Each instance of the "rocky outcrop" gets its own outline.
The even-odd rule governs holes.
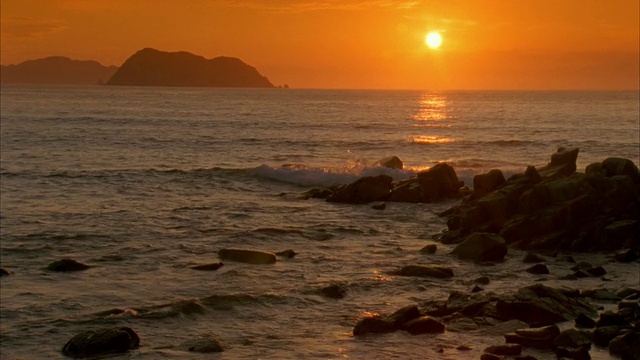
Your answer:
[[[86,358],[113,354],[124,353],[130,350],[138,348],[140,343],[139,337],[133,329],[126,327],[114,328],[84,331],[76,335],[63,346],[62,353],[67,356],[77,358]]]
[[[503,260],[508,251],[504,239],[498,235],[489,233],[473,233],[467,237],[464,241],[455,247],[451,253],[464,260],[469,260],[481,262],[488,261],[495,262]]]
[[[25,61],[16,65],[7,65],[0,66],[0,83],[7,83],[30,84],[57,84],[80,85],[95,85],[104,83],[116,72],[118,68],[114,66],[104,66],[95,61],[88,61],[74,60],[66,57],[58,56],[47,57],[47,58]]]
[[[534,250],[543,250],[547,249],[581,251],[630,249],[636,252],[640,246],[636,240],[640,235],[640,178],[637,166],[627,159],[609,158],[602,162],[589,165],[583,173],[575,172],[578,149],[559,149],[552,157],[548,165],[539,169],[529,166],[524,173],[515,175],[502,183],[498,171],[476,176],[473,183],[480,186],[460,204],[442,215],[448,216],[448,232],[442,236],[441,241],[448,243],[460,242],[472,233],[483,232],[497,234],[504,238],[507,245]]]
[[[363,177],[349,184],[340,186],[321,189],[313,189],[303,194],[303,198],[325,198],[330,202],[337,202],[355,204],[364,204],[379,201],[404,202],[417,203],[424,202],[428,203],[435,202],[450,198],[460,198],[459,191],[465,183],[458,179],[454,169],[446,163],[439,163],[429,169],[419,172],[413,177],[396,182],[388,175],[383,175]],[[401,164],[401,160],[389,159],[383,159],[386,167],[398,168]]]
[[[126,60],[114,75],[108,80],[107,85],[163,86],[223,87],[247,87],[270,88],[274,87],[272,83],[258,72],[255,68],[248,65],[239,59],[228,57],[217,57],[213,59],[209,59],[186,52],[165,52],[149,48],[145,48],[137,52]]]
[[[219,250],[218,254],[221,259],[245,263],[252,264],[272,264],[276,262],[276,255],[273,253],[256,250],[244,249],[227,248]]]

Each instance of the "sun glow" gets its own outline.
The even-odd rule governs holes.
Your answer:
[[[442,43],[442,39],[441,35],[437,32],[431,32],[426,36],[425,41],[429,48],[434,49],[438,48],[441,44]]]

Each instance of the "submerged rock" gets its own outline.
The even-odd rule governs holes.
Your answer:
[[[53,262],[47,266],[47,270],[58,272],[62,272],[81,271],[90,268],[90,266],[84,264],[72,259],[62,259],[57,261]]]
[[[181,347],[190,352],[203,353],[210,353],[223,352],[224,348],[223,344],[218,340],[212,337],[205,337],[201,338],[190,340],[182,344]]]
[[[242,249],[230,248],[227,248],[219,250],[218,254],[221,259],[240,262],[244,263],[255,264],[272,264],[276,262],[276,255],[273,253],[256,250]]]
[[[403,329],[413,335],[416,335],[430,333],[443,333],[445,330],[445,325],[438,321],[428,316],[421,316],[404,324]]]
[[[67,356],[77,358],[86,358],[111,354],[124,353],[128,351],[139,347],[140,339],[136,332],[130,328],[125,327],[114,328],[95,330],[90,330],[79,333],[66,343],[62,349],[62,353]]]
[[[13,274],[8,270],[4,268],[0,268],[0,276],[5,276]]]
[[[213,271],[217,270],[224,265],[222,262],[217,262],[219,263],[213,263],[209,264],[197,265],[190,268],[196,270],[209,271]]]
[[[347,292],[347,288],[345,285],[339,284],[331,284],[331,285],[324,287],[320,290],[320,294],[326,297],[334,299],[340,299],[344,298]]]
[[[437,245],[435,244],[427,244],[429,245],[425,245],[420,251],[421,253],[428,254],[434,254],[437,250]]]
[[[360,178],[354,182],[336,189],[334,193],[331,196],[327,197],[327,201],[334,202],[356,204],[363,204],[383,200],[388,197],[392,188],[392,183],[393,179],[387,175],[380,175],[376,176],[369,176]]]
[[[292,258],[293,258],[298,254],[293,250],[290,249],[274,253],[278,256],[291,259]]]

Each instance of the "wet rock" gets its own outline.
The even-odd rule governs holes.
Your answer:
[[[206,264],[193,266],[192,265],[191,269],[205,271],[213,271],[217,270],[224,265],[221,261],[217,263]]]
[[[616,261],[626,263],[634,261],[640,258],[640,255],[634,251],[630,249],[624,249],[619,251],[614,254],[614,258]]]
[[[392,332],[396,330],[394,327],[392,322],[388,321],[378,315],[376,316],[366,317],[358,321],[355,326],[353,330],[353,335],[358,336],[370,333],[383,333]]]
[[[4,268],[0,268],[0,276],[7,276],[13,274],[10,271]]]
[[[556,357],[560,359],[586,360],[592,359],[589,353],[589,349],[581,347],[575,348],[559,347],[555,349]]]
[[[536,264],[526,269],[526,272],[528,272],[532,274],[548,274],[550,273],[548,267],[544,264]]]
[[[482,277],[480,277],[473,280],[474,282],[474,283],[486,285],[490,283],[490,279],[488,277],[484,276]]]
[[[378,210],[382,210],[386,209],[386,205],[387,206],[385,202],[376,202],[371,205],[372,210],[373,209]]]
[[[479,292],[484,290],[485,289],[477,285],[475,285],[471,290],[472,294],[473,293]]]
[[[498,235],[489,233],[473,233],[467,237],[464,241],[454,248],[452,253],[461,259],[483,262],[484,261],[502,261],[507,253],[507,248],[504,239]]]
[[[608,273],[607,272],[602,266],[596,266],[598,267],[593,267],[589,269],[586,270],[588,274],[589,274],[594,277],[599,277],[604,275]]]
[[[429,333],[443,333],[445,330],[445,325],[434,319],[428,316],[421,316],[410,321],[403,325],[403,329],[409,332],[410,334],[415,335]]]
[[[630,325],[628,320],[626,319],[618,313],[611,311],[606,311],[601,313],[596,323],[596,327],[615,326],[624,327]]]
[[[400,269],[396,274],[400,276],[429,277],[440,278],[449,278],[454,276],[453,271],[449,268],[437,266],[425,265],[409,265]]]
[[[640,289],[635,288],[637,289],[626,287],[617,291],[616,294],[619,298],[626,299],[630,297],[628,296],[636,295],[633,298],[637,299],[640,294]]]
[[[47,270],[58,272],[62,272],[81,271],[90,268],[90,266],[84,264],[72,259],[62,259],[57,261],[53,262],[47,266]]]
[[[631,360],[640,359],[640,331],[632,331],[618,336],[609,342],[609,352],[613,355],[620,357],[624,360]]]
[[[529,252],[528,251],[523,259],[523,263],[541,263],[545,261],[544,259],[537,255]]]
[[[274,253],[278,256],[291,259],[292,258],[296,256],[298,254],[293,250],[290,249]]]
[[[554,178],[572,175],[576,170],[576,162],[579,151],[579,148],[566,149],[561,147],[557,149],[556,153],[552,154],[550,162],[545,167],[538,169],[538,173],[543,177],[550,178]]]
[[[140,340],[135,331],[127,327],[114,328],[84,331],[76,335],[63,346],[62,353],[67,356],[77,358],[85,358],[113,354],[124,353],[128,351],[139,347]]]
[[[520,355],[522,351],[522,346],[518,344],[508,344],[504,345],[498,345],[487,347],[483,352],[499,355],[511,356]]]
[[[505,320],[510,319],[518,319],[530,324],[538,322],[549,323],[554,323],[561,322],[573,319],[581,313],[594,317],[597,313],[594,308],[583,300],[578,298],[571,298],[560,290],[549,287],[542,284],[536,284],[519,289],[513,297],[502,297],[496,304],[496,316],[501,319]]]
[[[522,336],[515,333],[508,333],[503,335],[506,343],[517,344],[530,348],[549,349],[553,347],[553,339],[541,338],[531,338]]]
[[[218,340],[212,337],[204,337],[202,338],[190,340],[180,346],[190,352],[201,353],[215,353],[224,351],[224,347],[222,343]]]
[[[332,284],[330,285],[325,287],[321,289],[320,290],[320,294],[326,297],[334,299],[340,299],[344,298],[347,292],[347,288],[345,285],[339,284]]]
[[[619,301],[620,299],[615,293],[610,290],[602,288],[598,288],[594,289],[586,289],[581,291],[581,296],[590,298],[595,300],[604,301]]]
[[[317,199],[325,199],[334,194],[335,188],[314,188],[310,190],[303,193],[301,197],[304,199],[308,199],[312,198]]]
[[[396,311],[387,317],[386,320],[392,323],[394,328],[398,330],[404,327],[405,324],[412,320],[417,318],[421,316],[421,313],[416,305],[408,305]]]
[[[395,156],[391,156],[391,157],[384,158],[378,161],[376,164],[382,167],[393,169],[403,169],[403,163],[401,159],[399,157]]]
[[[423,192],[423,201],[428,202],[432,202],[441,200],[445,198],[454,198],[458,197],[458,190],[465,184],[461,181],[459,181],[454,169],[446,163],[439,163],[427,170],[419,172],[417,176],[418,181]]]
[[[480,358],[480,360],[501,360],[504,358],[500,356],[488,353],[483,353]]]
[[[389,201],[397,202],[401,202],[416,203],[423,202],[423,192],[422,188],[419,183],[417,177],[412,178],[401,181],[394,185],[390,196]]]
[[[575,322],[575,326],[578,328],[594,328],[596,325],[596,321],[589,317],[581,313],[576,317]]]
[[[526,338],[543,339],[552,340],[560,334],[560,330],[557,325],[553,324],[554,325],[542,326],[544,327],[529,328],[517,329],[515,332],[516,334]]]
[[[335,190],[334,194],[328,197],[326,201],[333,202],[356,204],[363,204],[383,200],[390,195],[393,180],[389,175],[383,175],[363,177],[349,184],[343,186]]]
[[[273,253],[255,250],[243,249],[230,248],[227,248],[219,250],[218,254],[221,259],[251,264],[272,264],[276,262],[276,255]]]
[[[619,326],[612,325],[608,326],[597,327],[594,331],[593,334],[593,343],[599,346],[603,347],[607,347],[610,341],[617,335],[620,328]]]
[[[429,245],[425,245],[420,251],[421,253],[428,254],[433,254],[437,251],[437,247],[436,244],[427,244]]]
[[[611,157],[606,159],[602,162],[602,166],[606,172],[607,177],[611,177],[620,175],[630,177],[633,182],[636,183],[640,182],[640,175],[637,167],[631,160],[627,159],[614,157]]]
[[[480,198],[500,188],[504,185],[506,181],[504,176],[501,170],[497,169],[493,169],[487,173],[474,176],[473,181],[473,189],[472,198]]]
[[[554,343],[555,347],[572,348],[585,348],[589,349],[591,345],[591,341],[586,333],[579,330],[573,329],[569,329],[562,332],[555,338]]]

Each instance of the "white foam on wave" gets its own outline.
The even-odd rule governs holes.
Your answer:
[[[415,171],[410,170],[392,169],[379,166],[366,167],[330,168],[307,167],[303,165],[286,165],[279,167],[274,167],[267,165],[261,165],[253,170],[257,176],[277,181],[304,186],[328,186],[336,184],[346,184],[352,182],[361,177],[368,176],[375,176],[383,174],[391,176],[396,181],[408,178],[415,175]]]

